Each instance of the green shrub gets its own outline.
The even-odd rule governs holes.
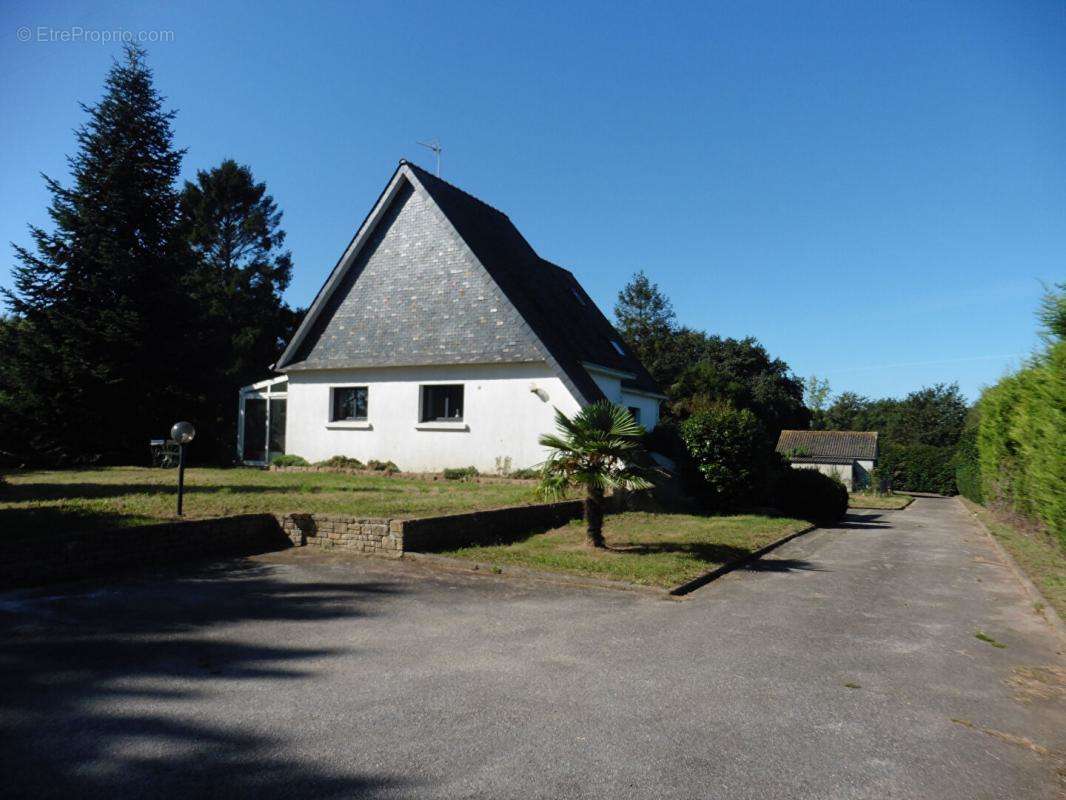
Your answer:
[[[517,479],[537,479],[541,477],[541,471],[533,468],[522,468],[511,472],[507,477]]]
[[[878,467],[882,477],[887,480],[893,490],[927,492],[951,495],[956,494],[955,473],[955,448],[951,446],[942,446],[926,444],[898,444],[886,443],[880,450]]]
[[[292,454],[281,454],[274,456],[271,460],[271,465],[280,467],[291,466],[309,466],[309,462],[304,458],[300,456]]]
[[[478,476],[479,472],[476,467],[471,466],[460,468],[447,468],[443,470],[443,477],[448,480],[452,480],[465,481]]]
[[[643,438],[644,449],[648,452],[653,452],[661,454],[675,461],[687,457],[687,451],[685,443],[681,437],[678,425],[670,421],[662,421],[652,430],[647,432]]]
[[[984,503],[977,440],[978,429],[974,426],[965,430],[960,439],[955,456],[955,472],[956,484],[959,494],[979,504]]]
[[[316,466],[343,469],[363,470],[366,466],[358,459],[340,455],[335,455],[326,460],[316,463]]]
[[[715,403],[704,409],[699,410],[681,424],[680,434],[697,471],[703,478],[702,494],[709,505],[715,508],[733,508],[755,500],[764,493],[771,451],[763,425],[752,412],[746,409],[738,410],[726,403]]]
[[[399,472],[399,468],[394,462],[390,461],[384,462],[375,459],[367,462],[366,467],[368,470],[385,472],[389,474]]]
[[[977,435],[982,495],[990,504],[1004,507],[1047,528],[1066,547],[1066,454],[1066,341],[1058,341],[1023,370],[1005,378],[983,393],[980,403],[981,419]]]
[[[823,474],[815,469],[799,468],[789,468],[778,475],[774,490],[774,504],[786,515],[810,520],[822,525],[833,525],[843,518],[848,508],[848,493],[844,484],[834,477]]]

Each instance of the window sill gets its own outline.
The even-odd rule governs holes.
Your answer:
[[[459,421],[455,422],[443,421],[428,421],[415,424],[415,430],[458,431],[469,431],[468,425],[464,422]]]
[[[372,430],[372,424],[368,421],[336,421],[325,424],[327,429]]]

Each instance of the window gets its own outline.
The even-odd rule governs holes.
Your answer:
[[[571,292],[575,298],[583,307],[587,304],[577,289],[573,287],[569,287]]]
[[[635,422],[640,423],[641,421],[641,415],[639,407],[628,407],[628,411],[632,416]]]
[[[612,340],[611,344],[616,352],[621,356],[625,356],[625,352],[621,344],[617,340]]]
[[[337,387],[332,389],[331,422],[348,421],[362,421],[367,419],[368,403],[368,387]]]
[[[420,422],[449,421],[463,421],[463,385],[433,385],[422,387],[420,418]]]

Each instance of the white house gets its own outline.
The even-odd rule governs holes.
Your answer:
[[[546,455],[536,439],[554,428],[554,408],[569,414],[604,398],[629,408],[648,430],[656,426],[663,393],[570,272],[539,257],[504,214],[417,166],[402,161],[333,270],[275,367],[285,377],[242,389],[239,455],[247,463],[262,463],[281,450],[316,461],[336,455],[395,462],[402,470],[429,471],[472,465],[484,472],[502,472],[537,465]]]
[[[776,449],[781,454],[788,458],[794,468],[816,469],[825,474],[837,477],[851,490],[869,486],[871,473],[878,461],[878,432],[843,431],[783,430],[780,434]]]

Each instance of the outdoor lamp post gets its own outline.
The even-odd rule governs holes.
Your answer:
[[[181,421],[174,424],[171,429],[171,439],[179,445],[178,483],[177,506],[177,515],[182,516],[183,491],[184,477],[186,444],[192,441],[195,436],[195,427],[187,421]]]

